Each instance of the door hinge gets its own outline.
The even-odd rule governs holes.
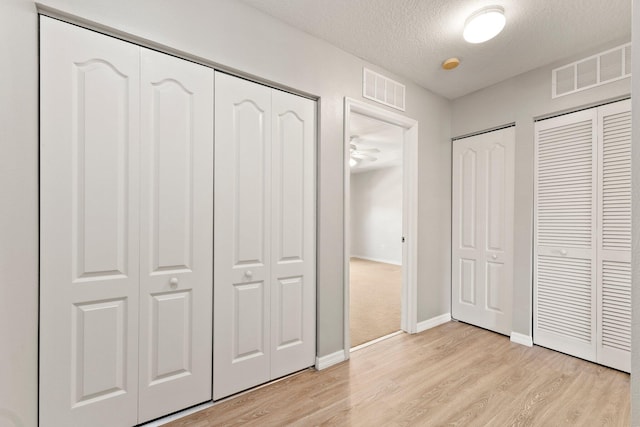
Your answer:
[[[405,241],[405,237],[403,235],[401,239],[402,243],[406,242]]]

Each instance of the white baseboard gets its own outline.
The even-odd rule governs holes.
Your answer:
[[[532,337],[527,335],[521,334],[516,332],[512,332],[510,337],[510,341],[519,344],[530,347],[534,346],[533,345]]]
[[[437,326],[451,321],[451,313],[446,313],[417,323],[417,333],[419,333]]]
[[[341,350],[325,356],[320,357],[316,357],[315,369],[322,370],[334,365],[342,362],[347,360],[346,354],[344,350]]]
[[[377,258],[360,255],[357,255],[353,254],[349,256],[351,257],[349,258],[357,258],[369,261],[377,262],[395,265],[401,266],[403,264],[400,262],[392,260],[388,260]]]

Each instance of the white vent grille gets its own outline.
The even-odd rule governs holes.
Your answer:
[[[552,71],[552,98],[566,95],[591,88],[631,76],[631,44],[629,43],[606,51],[561,67],[557,68]]]
[[[363,72],[363,97],[405,112],[405,86],[397,82],[368,69],[364,67]]]

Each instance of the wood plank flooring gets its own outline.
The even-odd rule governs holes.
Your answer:
[[[536,346],[531,348],[511,343],[507,337],[462,323],[450,322],[417,335],[402,334],[352,353],[351,360],[322,371],[309,370],[237,397],[173,422],[167,425],[196,427],[245,425],[252,426],[551,426],[563,425],[586,426],[628,426],[630,422],[630,375]]]

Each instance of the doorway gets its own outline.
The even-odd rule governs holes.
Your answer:
[[[345,173],[345,235],[344,246],[345,320],[344,329],[346,350],[380,336],[400,330],[414,334],[417,329],[416,287],[417,265],[415,260],[417,248],[417,122],[401,115],[345,97],[344,159]],[[377,279],[386,274],[389,279],[381,279],[388,285],[395,280],[400,305],[395,304],[394,296],[393,285],[385,287],[384,294],[375,296],[370,300],[384,300],[377,309],[370,301],[354,300],[360,307],[351,304],[352,298],[372,297],[375,293],[352,288],[352,281],[361,280],[360,286],[373,286],[373,278]],[[351,331],[352,319],[367,327],[374,326],[371,319],[379,320],[375,310],[391,311],[385,315],[384,327],[361,335]],[[361,212],[364,206],[388,205],[395,202],[397,210],[390,217],[376,216]],[[380,200],[375,196],[381,194],[386,196]],[[368,203],[361,203],[363,198],[368,199]]]
[[[402,156],[403,128],[392,124],[357,113],[352,113],[349,127],[351,216],[350,229],[350,332],[352,349],[400,330],[402,268],[402,193],[403,173]]]

